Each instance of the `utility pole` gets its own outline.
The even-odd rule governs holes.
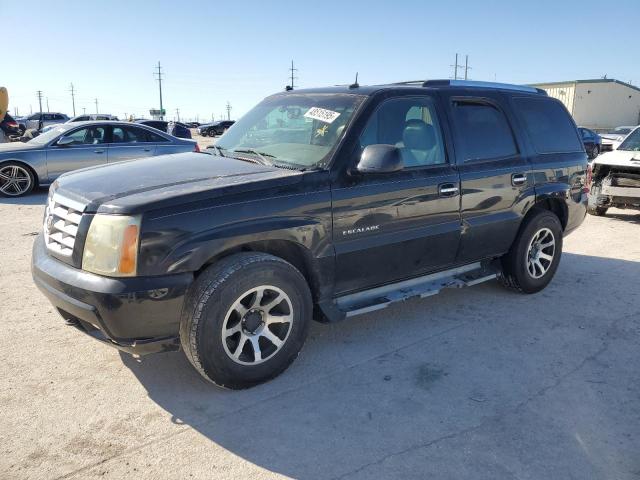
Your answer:
[[[458,72],[458,53],[456,53],[455,56],[455,64],[453,65],[449,65],[452,66],[454,69],[454,80],[457,80],[458,78],[457,74]]]
[[[48,114],[50,112],[49,105],[49,101],[47,96],[46,98],[46,102],[47,110]]]
[[[469,67],[468,62],[469,57],[467,54],[465,57],[465,70],[464,79],[467,80],[468,78],[468,70],[472,69]]]
[[[294,68],[294,62],[292,59],[291,64],[291,68],[289,69],[291,73],[291,78],[290,76],[291,82],[291,84],[290,85],[292,91],[294,88],[294,80],[298,78],[298,77],[295,76],[295,72],[299,69]]]
[[[75,103],[75,92],[74,87],[72,82],[70,85],[70,91],[72,100],[73,114],[74,118],[76,116]]]
[[[39,103],[39,113],[42,113],[42,95],[43,97],[42,91],[38,90],[37,93],[37,95]]]
[[[179,110],[180,109],[176,108],[176,115],[178,123],[180,121],[180,117]]]
[[[230,120],[230,113],[232,109],[231,105],[229,101],[228,100],[226,105],[227,115],[227,120]]]
[[[98,100],[96,97],[94,101],[95,102],[96,110],[96,114],[98,114],[99,113],[98,108]]]
[[[82,107],[83,109],[83,114],[86,114],[86,107]]]
[[[153,72],[155,77],[157,75],[156,79],[157,79],[159,86],[159,93],[160,109],[161,113],[160,116],[160,120],[163,120],[163,116],[162,112],[163,108],[162,87],[162,76],[163,74],[161,68],[161,64],[159,60],[156,69],[157,67],[157,72]]]

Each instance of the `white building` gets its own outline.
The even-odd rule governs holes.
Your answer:
[[[596,79],[594,80],[579,80],[562,82],[540,83],[532,86],[545,90],[549,95],[562,101],[572,115],[578,125],[596,129],[608,129],[623,125],[627,126],[640,124],[640,88],[614,79]]]

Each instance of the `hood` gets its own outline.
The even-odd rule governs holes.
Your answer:
[[[185,153],[152,157],[115,163],[108,165],[79,170],[63,175],[56,181],[58,194],[87,205],[85,212],[122,213],[137,213],[221,196],[227,194],[272,187],[299,181],[301,177],[301,172],[260,165],[231,158],[199,153]]]
[[[4,156],[6,154],[28,150],[34,150],[41,149],[45,146],[41,145],[37,145],[28,143],[18,142],[10,142],[8,143],[0,143],[0,155]]]
[[[616,150],[599,155],[593,162],[593,165],[607,165],[625,167],[636,167],[640,168],[640,151]]]

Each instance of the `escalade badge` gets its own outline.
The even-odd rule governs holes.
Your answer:
[[[345,236],[352,235],[354,234],[365,233],[379,230],[380,226],[381,225],[370,225],[372,226],[359,227],[351,229],[343,230],[342,232],[344,237]]]

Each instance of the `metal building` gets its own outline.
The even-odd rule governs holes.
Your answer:
[[[551,96],[562,101],[572,115],[578,125],[596,129],[610,129],[617,126],[628,126],[640,124],[640,88],[615,79],[595,79],[532,84],[532,86],[543,89]]]

